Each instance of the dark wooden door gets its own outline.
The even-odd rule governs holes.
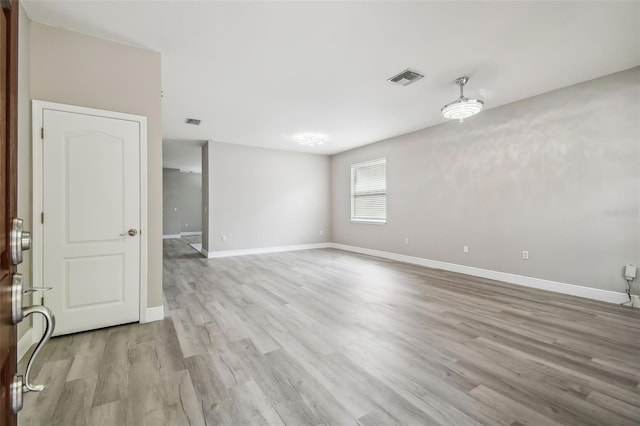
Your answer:
[[[17,1],[1,0],[2,12],[0,15],[0,373],[1,383],[0,426],[14,426],[17,422],[10,405],[10,386],[17,367],[17,327],[12,324],[11,313],[10,287],[15,268],[12,264],[9,241],[12,218],[16,217],[17,207],[17,69],[18,5]]]

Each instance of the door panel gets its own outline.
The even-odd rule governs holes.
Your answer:
[[[125,291],[124,268],[124,255],[110,255],[108,256],[94,256],[87,258],[66,259],[66,282],[68,286],[66,290],[67,295],[66,306],[68,310],[112,303],[123,303]],[[87,291],[87,283],[92,283],[88,286],[91,291]]]
[[[43,116],[44,129],[43,154],[44,255],[43,270],[44,281],[54,289],[45,295],[46,303],[57,314],[56,334],[66,334],[139,320],[140,256],[140,126],[137,122],[45,108]],[[128,235],[128,229],[136,229],[136,235]]]
[[[67,186],[68,190],[67,203],[68,220],[67,227],[67,243],[84,243],[94,241],[120,241],[119,235],[126,226],[123,215],[124,202],[122,189],[125,185],[123,171],[124,141],[111,135],[84,132],[79,134],[71,134],[67,136],[66,146]]]

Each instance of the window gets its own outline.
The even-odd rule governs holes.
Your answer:
[[[386,223],[386,158],[375,160],[351,165],[351,222]]]

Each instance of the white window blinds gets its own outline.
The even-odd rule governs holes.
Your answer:
[[[386,222],[386,158],[351,165],[351,221],[375,222],[382,223]]]

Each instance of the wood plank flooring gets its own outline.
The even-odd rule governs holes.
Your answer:
[[[35,370],[37,382],[49,385],[42,394],[27,394],[19,425],[396,425],[640,425],[640,310],[509,285],[487,280],[329,249],[292,252],[205,260],[180,240],[165,240],[164,285],[166,319],[151,324],[132,324],[56,338],[49,344]]]

